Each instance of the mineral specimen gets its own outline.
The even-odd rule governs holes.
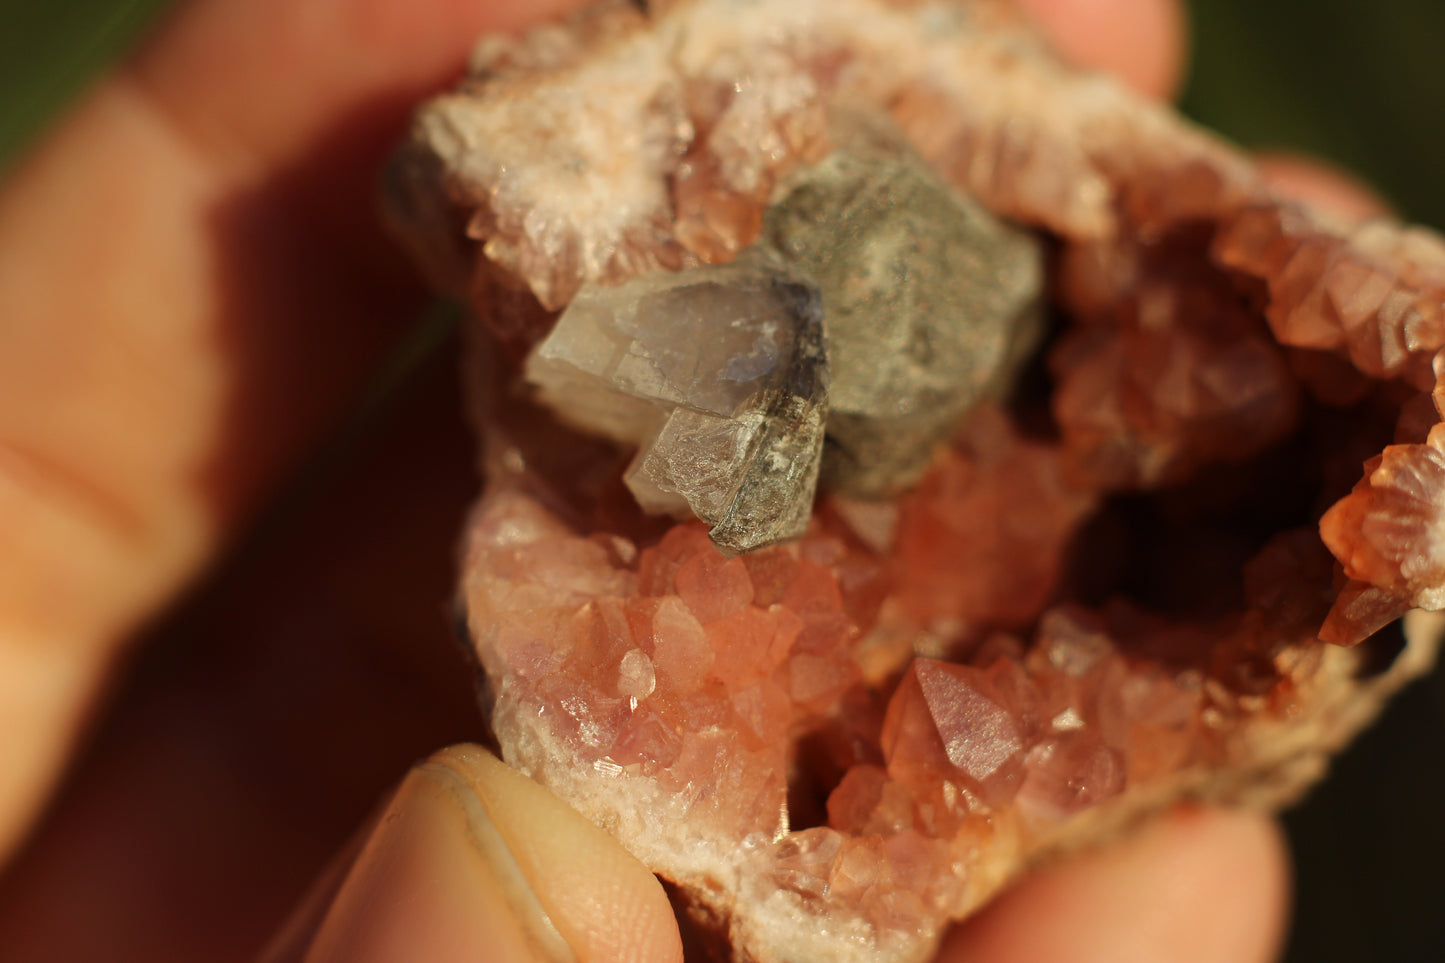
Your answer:
[[[714,543],[735,554],[801,535],[810,519],[822,448],[828,382],[817,290],[758,255],[725,265],[642,276],[615,287],[582,288],[529,360],[525,373],[547,401],[572,422],[612,438],[643,445],[626,477],[627,485],[648,512],[692,513],[711,525]]]
[[[1347,226],[1279,202],[1235,151],[1112,83],[1059,66],[1003,3],[894,0],[679,0],[645,9],[619,0],[595,5],[570,24],[484,43],[462,88],[424,108],[392,182],[394,218],[437,281],[471,296],[501,364],[472,385],[483,411],[488,487],[467,532],[462,593],[475,652],[487,671],[491,719],[507,760],[553,788],[678,886],[695,918],[742,961],[923,960],[946,922],[968,914],[1025,867],[1063,848],[1098,839],[1182,798],[1276,806],[1295,798],[1391,692],[1429,666],[1441,628],[1438,616],[1410,611],[1402,648],[1374,632],[1408,609],[1445,605],[1445,430],[1438,428],[1445,403],[1445,243],[1386,222]],[[762,297],[756,257],[785,258],[805,185],[835,183],[855,161],[834,149],[841,118],[883,114],[962,200],[1043,239],[1052,333],[1039,362],[988,398],[989,375],[962,374],[971,402],[932,401],[962,414],[916,486],[888,501],[823,492],[800,539],[727,558],[698,521],[659,522],[622,489],[626,453],[572,432],[526,394],[514,363],[575,310],[618,320],[642,302],[628,292],[685,290],[733,264],[741,301]],[[873,222],[926,214],[848,213],[841,195],[817,237],[798,225],[793,270],[821,292],[824,327],[846,313],[827,292],[863,285],[858,305],[964,305],[967,292],[904,296],[887,251],[853,271],[812,253]],[[705,490],[697,515],[748,498],[670,465],[631,485],[654,508]],[[759,411],[764,438],[798,438],[797,415],[749,398],[804,398],[762,376],[732,397],[733,413]],[[637,442],[653,412],[623,431],[614,384],[602,411],[552,398],[573,422]],[[1005,281],[986,315],[1026,318],[1028,289]],[[978,349],[999,371],[1028,336]],[[576,354],[577,369],[602,372],[612,362]],[[876,370],[891,370],[896,351],[875,347]],[[696,419],[714,410],[671,404]]]

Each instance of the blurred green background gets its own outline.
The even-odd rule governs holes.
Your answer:
[[[1196,0],[1190,5],[1194,34],[1192,71],[1183,104],[1188,113],[1250,147],[1294,150],[1329,158],[1364,175],[1410,219],[1441,227],[1445,222],[1445,6],[1440,0],[1384,0],[1367,6],[1356,0]],[[1381,723],[1337,763],[1335,777],[1286,818],[1297,860],[1297,903],[1287,959],[1293,963],[1343,961],[1437,961],[1445,959],[1445,812],[1445,678],[1440,674],[1398,699]],[[5,167],[94,74],[127,50],[166,3],[162,0],[0,0],[0,168]]]

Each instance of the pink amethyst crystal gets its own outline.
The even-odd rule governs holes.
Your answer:
[[[1394,689],[1429,667],[1440,625],[1425,609],[1445,608],[1445,443],[1437,353],[1445,342],[1445,245],[1432,235],[1385,223],[1345,226],[1275,200],[1234,150],[1108,81],[1061,67],[1002,3],[686,0],[642,7],[618,0],[516,39],[488,38],[461,89],[426,106],[396,168],[390,200],[401,232],[439,284],[472,298],[478,317],[470,375],[489,483],[467,531],[462,594],[473,645],[487,674],[492,723],[507,760],[550,786],[678,887],[695,919],[740,961],[923,960],[948,922],[967,915],[1023,869],[1053,852],[1101,838],[1184,798],[1277,807],[1297,797]],[[902,494],[827,485],[782,543],[725,556],[703,522],[644,513],[687,510],[623,483],[633,443],[654,444],[674,464],[703,450],[658,436],[656,411],[617,431],[563,381],[528,387],[522,359],[543,353],[610,378],[575,342],[539,350],[570,303],[613,303],[628,290],[681,289],[716,266],[784,253],[769,213],[837,153],[838,118],[864,112],[901,136],[966,203],[1047,240],[1046,288],[1054,332],[1024,375],[1015,357],[1035,343],[1020,337],[977,381],[1010,380],[951,411],[943,434],[922,433],[929,469]],[[706,326],[635,350],[651,371],[696,372]],[[738,387],[731,411],[668,395],[667,410],[750,419],[776,388]],[[822,293],[824,331],[848,290],[886,291],[803,266]],[[1382,671],[1383,639],[1355,645],[1407,611],[1406,647]],[[788,454],[757,458],[748,441],[726,458],[802,479]],[[768,319],[749,313],[737,357],[753,359]],[[742,488],[689,487],[694,515]],[[674,475],[685,488],[723,463]],[[1022,319],[1022,294],[993,316]]]

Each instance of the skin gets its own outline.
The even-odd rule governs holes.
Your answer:
[[[260,514],[389,355],[426,302],[420,283],[383,238],[373,218],[374,171],[417,100],[454,78],[476,33],[531,23],[567,3],[472,0],[192,0],[73,110],[0,185],[0,520],[8,559],[0,585],[0,859],[0,958],[8,960],[532,960],[567,946],[582,961],[681,959],[672,913],[656,881],[609,840],[529,782],[465,745],[398,776],[435,748],[481,738],[467,669],[455,653],[446,614],[453,540],[475,484],[449,358],[433,359],[386,417],[307,473],[312,488]],[[947,939],[941,960],[1265,961],[1277,954],[1287,902],[1286,859],[1277,829],[1260,816],[1191,810],[1116,845],[1032,875]],[[1169,0],[1019,0],[1068,56],[1162,98],[1178,90],[1185,46],[1182,11]],[[1280,187],[1355,216],[1379,211],[1379,201],[1338,174],[1291,158],[1269,163]]]

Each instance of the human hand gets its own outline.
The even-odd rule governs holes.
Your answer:
[[[373,223],[374,172],[413,103],[453,71],[477,32],[543,17],[549,4],[378,0],[193,0],[123,69],[103,83],[11,177],[0,198],[0,527],[9,537],[0,608],[0,850],[19,839],[112,675],[125,641],[197,575],[352,399],[426,298]],[[301,514],[280,521],[157,638],[59,804],[0,889],[0,959],[250,959],[303,885],[383,786],[430,748],[477,735],[468,670],[451,654],[442,607],[451,590],[446,563],[472,482],[448,364],[439,362]],[[345,884],[369,897],[360,916],[338,900],[313,959],[504,958],[501,931],[527,915],[494,893],[496,862],[469,844],[483,799],[523,799],[502,836],[552,843],[528,876],[540,904],[584,959],[675,959],[677,939],[656,883],[575,817],[536,800],[535,787],[464,752],[408,776]],[[1029,879],[949,939],[947,959],[1264,959],[1274,951],[1283,915],[1282,857],[1273,831],[1255,817],[1196,813],[1174,818],[1136,840]],[[1163,0],[1026,0],[1069,57],[1113,71],[1155,97],[1174,91],[1183,49],[1179,10]],[[1368,194],[1297,165],[1278,175],[1327,202],[1369,204]],[[307,933],[327,907],[320,896],[291,933]],[[578,876],[577,853],[595,856],[595,874]]]

